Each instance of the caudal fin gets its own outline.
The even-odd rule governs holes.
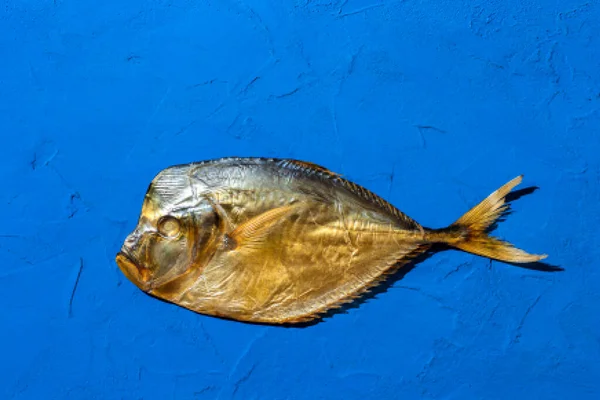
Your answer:
[[[431,242],[444,243],[467,252],[502,261],[514,263],[525,263],[538,261],[547,257],[546,254],[538,255],[530,254],[515,247],[511,244],[486,234],[487,229],[505,212],[508,206],[505,202],[505,196],[522,181],[522,175],[513,179],[498,189],[447,228],[427,231],[427,237]]]

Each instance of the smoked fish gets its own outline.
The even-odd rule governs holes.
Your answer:
[[[148,187],[137,226],[127,237],[116,257],[116,262],[125,276],[147,294],[201,314],[242,321],[272,324],[293,324],[315,320],[327,312],[359,297],[437,242],[480,256],[511,263],[535,262],[548,256],[530,254],[488,234],[488,230],[507,208],[504,197],[522,180],[522,176],[516,177],[498,189],[449,226],[441,229],[427,229],[374,193],[321,166],[308,162],[289,159],[229,157],[169,167],[159,172]]]

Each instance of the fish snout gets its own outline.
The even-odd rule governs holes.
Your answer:
[[[120,250],[116,256],[116,262],[123,273],[140,289],[146,292],[150,290],[150,282],[151,275],[150,270],[141,263],[139,258],[141,239],[142,233],[137,229],[127,236]]]
[[[122,248],[132,251],[137,247],[141,237],[141,233],[136,229],[135,231],[128,235],[124,241]]]
[[[140,289],[145,292],[151,291],[150,278],[150,273],[148,269],[141,265],[130,256],[128,252],[124,251],[119,251],[116,256],[116,262],[119,267],[125,276],[131,281]]]
[[[126,237],[124,241],[120,250],[121,252],[126,254],[129,258],[133,260],[137,260],[136,255],[139,255],[143,242],[143,237],[144,231],[138,227]]]

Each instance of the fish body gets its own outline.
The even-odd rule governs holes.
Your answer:
[[[152,181],[146,194],[137,227],[126,239],[116,260],[123,273],[142,290],[151,295],[202,314],[244,321],[277,324],[307,322],[363,294],[413,258],[426,251],[435,243],[444,243],[475,254],[510,262],[530,262],[542,259],[546,255],[531,255],[484,233],[506,208],[504,197],[522,178],[517,177],[499,189],[448,228],[433,230],[424,227],[375,194],[318,165],[298,160],[232,157],[170,167],[160,172]]]

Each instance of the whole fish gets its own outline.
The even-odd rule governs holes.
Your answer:
[[[202,314],[243,321],[276,324],[287,324],[311,321],[365,293],[416,256],[428,250],[433,244],[442,243],[467,252],[497,260],[514,263],[536,262],[547,255],[532,255],[485,233],[506,209],[505,197],[522,179],[521,175],[505,184],[447,228],[427,229],[372,192],[319,165],[290,159],[228,157],[166,168],[153,179],[146,193],[137,227],[126,239],[115,259],[124,275],[146,293]]]

